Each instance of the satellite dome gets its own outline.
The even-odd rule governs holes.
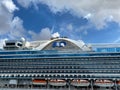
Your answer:
[[[25,38],[23,37],[20,39],[23,41],[25,41]]]

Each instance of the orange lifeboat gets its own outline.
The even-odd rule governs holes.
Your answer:
[[[49,85],[56,86],[65,86],[66,85],[66,81],[65,80],[57,79],[52,79],[54,80],[49,80],[48,83]]]
[[[102,87],[113,87],[114,86],[114,82],[110,80],[96,80],[94,84],[94,85]]]
[[[116,82],[119,87],[120,85],[120,80]]]
[[[32,80],[33,84],[36,85],[46,85],[47,83],[47,81],[43,79],[36,79]]]
[[[87,80],[83,80],[77,79],[78,80],[73,80],[71,81],[71,85],[76,86],[89,86],[90,84],[91,83]]]

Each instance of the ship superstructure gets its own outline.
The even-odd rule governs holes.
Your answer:
[[[29,87],[29,88],[44,87],[48,88],[49,87],[54,87],[58,86],[59,87],[89,87],[92,89],[95,87],[112,87],[118,89],[120,85],[120,54],[119,50],[120,46],[118,43],[116,48],[112,43],[111,47],[110,45],[106,44],[106,48],[101,45],[91,44],[86,44],[82,41],[81,40],[77,41],[66,38],[55,38],[51,40],[38,41],[28,42],[24,40],[13,40],[5,41],[5,43],[3,47],[4,49],[0,51],[0,87],[22,88]],[[115,48],[114,52],[109,50],[114,50],[110,48]]]

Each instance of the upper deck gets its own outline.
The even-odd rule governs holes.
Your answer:
[[[64,38],[56,38],[58,39],[50,40],[51,41],[33,42],[29,43],[29,45],[24,43],[24,47],[22,49],[14,50],[1,50],[0,53],[0,77],[3,78],[69,78],[67,79],[74,78],[87,78],[85,79],[91,78],[89,79],[98,78],[116,78],[120,79],[120,53],[118,49],[119,49],[119,46],[114,49],[118,51],[108,51],[112,49],[108,49],[110,48],[114,48],[113,44],[112,47],[104,47],[105,50],[101,50],[101,51],[98,49],[104,49],[98,45],[95,50],[91,45],[88,45],[83,42],[79,41],[79,42],[72,40]]]

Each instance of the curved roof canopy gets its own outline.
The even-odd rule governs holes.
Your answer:
[[[90,51],[90,49],[82,40],[76,41],[71,39],[65,38],[55,38],[55,39],[44,41],[37,41],[31,42],[31,46],[35,49],[40,50],[77,50],[86,51]]]

